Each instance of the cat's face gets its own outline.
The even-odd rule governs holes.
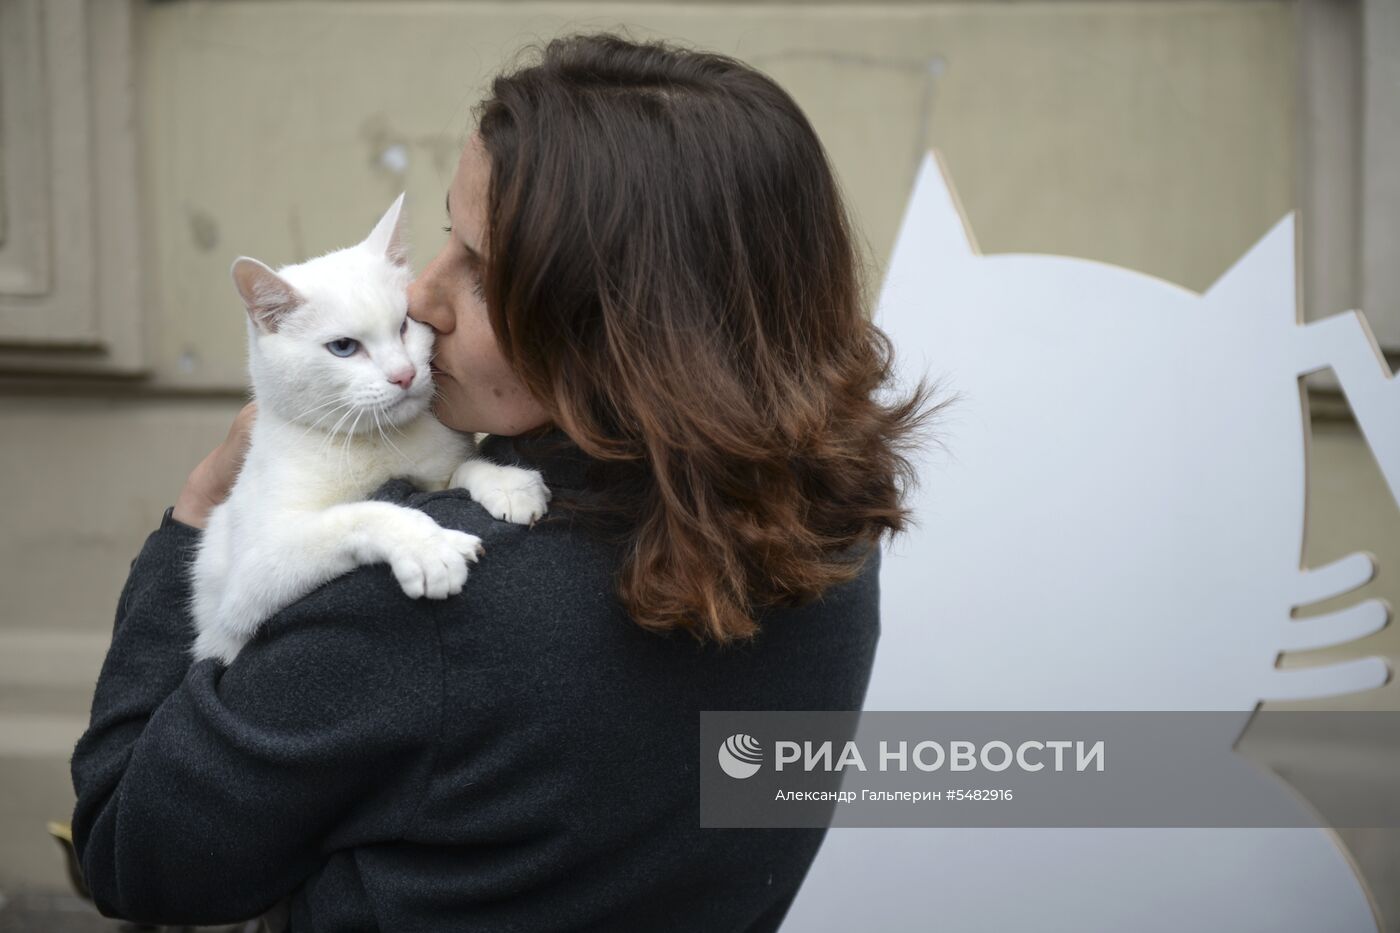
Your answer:
[[[255,260],[240,257],[233,266],[233,278],[249,314],[250,370],[258,405],[292,421],[332,434],[377,432],[423,415],[432,401],[433,387],[429,363],[434,349],[432,328],[407,317],[407,291],[411,276],[401,231],[403,196],[398,198],[364,242],[274,272]]]

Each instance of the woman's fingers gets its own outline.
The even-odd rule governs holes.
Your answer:
[[[208,513],[227,498],[245,458],[257,409],[256,402],[249,402],[238,412],[224,441],[204,458],[189,475],[177,501],[173,515],[176,520],[200,528],[206,527]]]
[[[235,417],[225,441],[209,455],[205,481],[210,499],[215,505],[226,499],[245,458],[251,438],[252,427],[256,417],[256,402],[250,402],[244,406]]]
[[[227,448],[226,454],[233,459],[233,466],[235,470],[240,467],[250,443],[253,424],[256,418],[257,402],[249,402],[243,406],[235,417],[223,447]]]

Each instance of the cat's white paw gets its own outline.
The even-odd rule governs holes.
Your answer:
[[[212,627],[200,631],[191,650],[192,660],[196,662],[209,658],[215,658],[225,666],[231,665],[247,640],[218,627]]]
[[[517,468],[502,468],[513,470],[518,476],[504,480],[498,485],[484,489],[472,496],[496,519],[518,524],[533,524],[546,514],[550,493],[538,472]]]
[[[411,598],[444,599],[461,591],[468,577],[468,563],[476,561],[484,551],[480,539],[476,536],[438,526],[430,517],[418,512],[427,523],[412,521],[413,527],[383,543],[385,558],[405,594]]]
[[[546,514],[551,494],[538,471],[512,466],[503,466],[475,458],[462,463],[454,473],[449,484],[452,488],[463,488],[496,519],[519,524],[532,524]]]

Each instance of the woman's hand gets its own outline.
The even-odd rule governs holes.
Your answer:
[[[175,504],[172,516],[177,521],[203,529],[210,511],[226,499],[242,464],[250,439],[250,432],[256,416],[256,401],[244,406],[236,416],[226,439],[198,464],[189,476]]]

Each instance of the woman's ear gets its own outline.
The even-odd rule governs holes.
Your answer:
[[[262,333],[275,333],[291,312],[304,303],[304,298],[289,284],[263,263],[248,257],[238,257],[231,266],[231,276],[252,321]]]
[[[409,260],[406,239],[403,232],[404,206],[405,194],[401,193],[378,222],[363,244],[373,252],[383,255],[396,265],[403,266],[407,265]]]

